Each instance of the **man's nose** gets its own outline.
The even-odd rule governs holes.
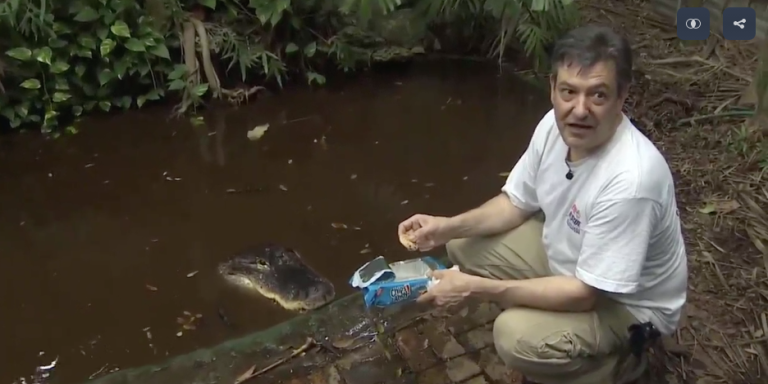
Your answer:
[[[589,114],[588,102],[586,98],[582,95],[577,99],[572,113],[576,118],[582,119],[586,118]]]

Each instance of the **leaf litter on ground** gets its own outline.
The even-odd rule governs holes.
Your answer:
[[[768,302],[768,215],[762,207],[768,207],[765,170],[761,170],[759,148],[767,133],[751,116],[755,97],[750,96],[750,84],[759,60],[759,47],[752,41],[727,41],[713,33],[706,41],[681,44],[677,37],[673,15],[665,18],[655,11],[652,0],[587,0],[578,3],[585,23],[608,25],[619,31],[633,31],[629,36],[635,56],[633,80],[624,111],[664,154],[674,174],[680,215],[689,261],[689,296],[679,328],[673,337],[667,338],[650,354],[652,383],[683,383],[687,382],[732,384],[763,381],[768,368],[768,338],[759,335],[768,334]],[[748,139],[755,143],[747,154],[729,148],[735,137]]]

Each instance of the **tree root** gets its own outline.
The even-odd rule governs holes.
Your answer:
[[[262,86],[256,86],[246,89],[227,89],[223,88],[211,60],[210,45],[204,22],[191,16],[188,21],[182,24],[183,29],[181,38],[184,61],[187,71],[188,88],[193,88],[201,83],[200,64],[196,52],[196,37],[199,38],[203,72],[214,98],[219,99],[225,98],[230,103],[238,105],[259,91],[266,89]],[[181,103],[176,109],[177,114],[183,114],[192,103],[189,93],[185,92]]]

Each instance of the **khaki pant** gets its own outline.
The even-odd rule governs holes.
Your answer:
[[[600,299],[594,311],[581,313],[553,312],[523,307],[506,308],[494,321],[493,336],[497,353],[507,366],[523,374],[530,380],[544,384],[615,384],[614,369],[627,349],[628,327],[638,321],[620,304],[605,297]],[[543,222],[538,218],[532,218],[519,227],[506,233],[489,237],[458,239],[450,241],[447,245],[449,258],[464,272],[494,279],[527,279],[551,275],[542,243]]]

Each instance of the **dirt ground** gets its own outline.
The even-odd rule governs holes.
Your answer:
[[[581,3],[587,21],[608,25],[628,35],[635,52],[635,80],[626,111],[666,155],[675,175],[678,198],[689,255],[689,302],[683,324],[675,339],[664,343],[668,352],[657,364],[664,364],[670,373],[666,375],[669,382],[690,383],[768,383],[768,213],[768,146],[762,137],[768,132],[751,118],[755,93],[745,92],[758,65],[758,47],[750,42],[727,41],[713,33],[706,42],[681,42],[676,36],[676,28],[670,20],[663,20],[651,10],[649,1],[589,0]]]

